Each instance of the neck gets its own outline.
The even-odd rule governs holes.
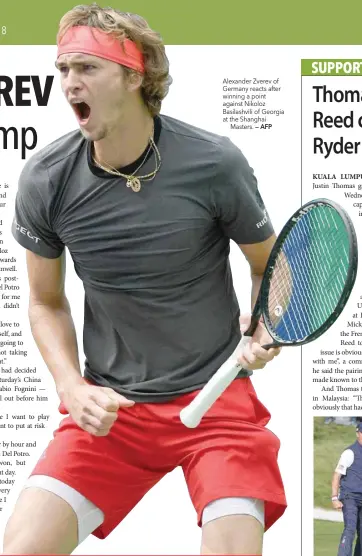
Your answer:
[[[93,143],[93,153],[96,160],[103,165],[115,168],[121,168],[129,165],[139,158],[146,148],[152,135],[153,125],[153,118],[146,109],[132,113],[128,110],[119,125],[110,133],[105,138]]]

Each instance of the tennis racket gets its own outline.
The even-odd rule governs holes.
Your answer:
[[[245,345],[249,343],[261,317],[267,330],[273,341],[262,348],[266,349],[283,346],[299,346],[314,340],[323,334],[336,320],[342,311],[351,293],[356,277],[358,260],[357,241],[355,230],[347,213],[336,203],[326,199],[317,199],[306,204],[296,211],[283,228],[274,245],[269,257],[256,303],[252,313],[250,325],[233,354],[218,370],[188,406],[181,411],[180,418],[183,424],[190,428],[196,427],[209,408],[236,377],[242,368],[237,359]]]

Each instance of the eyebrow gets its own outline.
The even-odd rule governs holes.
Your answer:
[[[96,61],[92,59],[88,58],[84,58],[80,59],[77,59],[69,61],[64,61],[58,62],[56,59],[55,63],[55,67],[58,69],[65,66],[70,66],[91,65],[96,65]]]

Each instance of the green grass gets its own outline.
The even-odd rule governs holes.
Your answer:
[[[330,500],[331,496],[331,485],[332,477],[340,456],[343,451],[356,440],[355,427],[331,424],[324,425],[324,417],[318,417],[314,419],[314,506],[328,509],[332,509]]]
[[[314,520],[314,556],[337,556],[338,547],[343,528],[343,523],[318,520]]]
[[[343,523],[318,520],[314,520],[314,556],[337,556],[338,547],[343,528]]]

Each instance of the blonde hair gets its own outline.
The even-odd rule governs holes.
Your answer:
[[[159,34],[151,29],[145,19],[138,15],[119,11],[109,7],[103,8],[95,3],[88,5],[80,5],[67,12],[60,21],[57,42],[61,39],[70,27],[81,25],[85,25],[98,28],[113,35],[121,42],[126,38],[134,41],[143,54],[145,67],[141,89],[142,98],[151,115],[155,116],[160,112],[162,100],[167,96],[172,80],[169,71],[169,64],[162,39]],[[127,74],[135,71],[124,67]]]

